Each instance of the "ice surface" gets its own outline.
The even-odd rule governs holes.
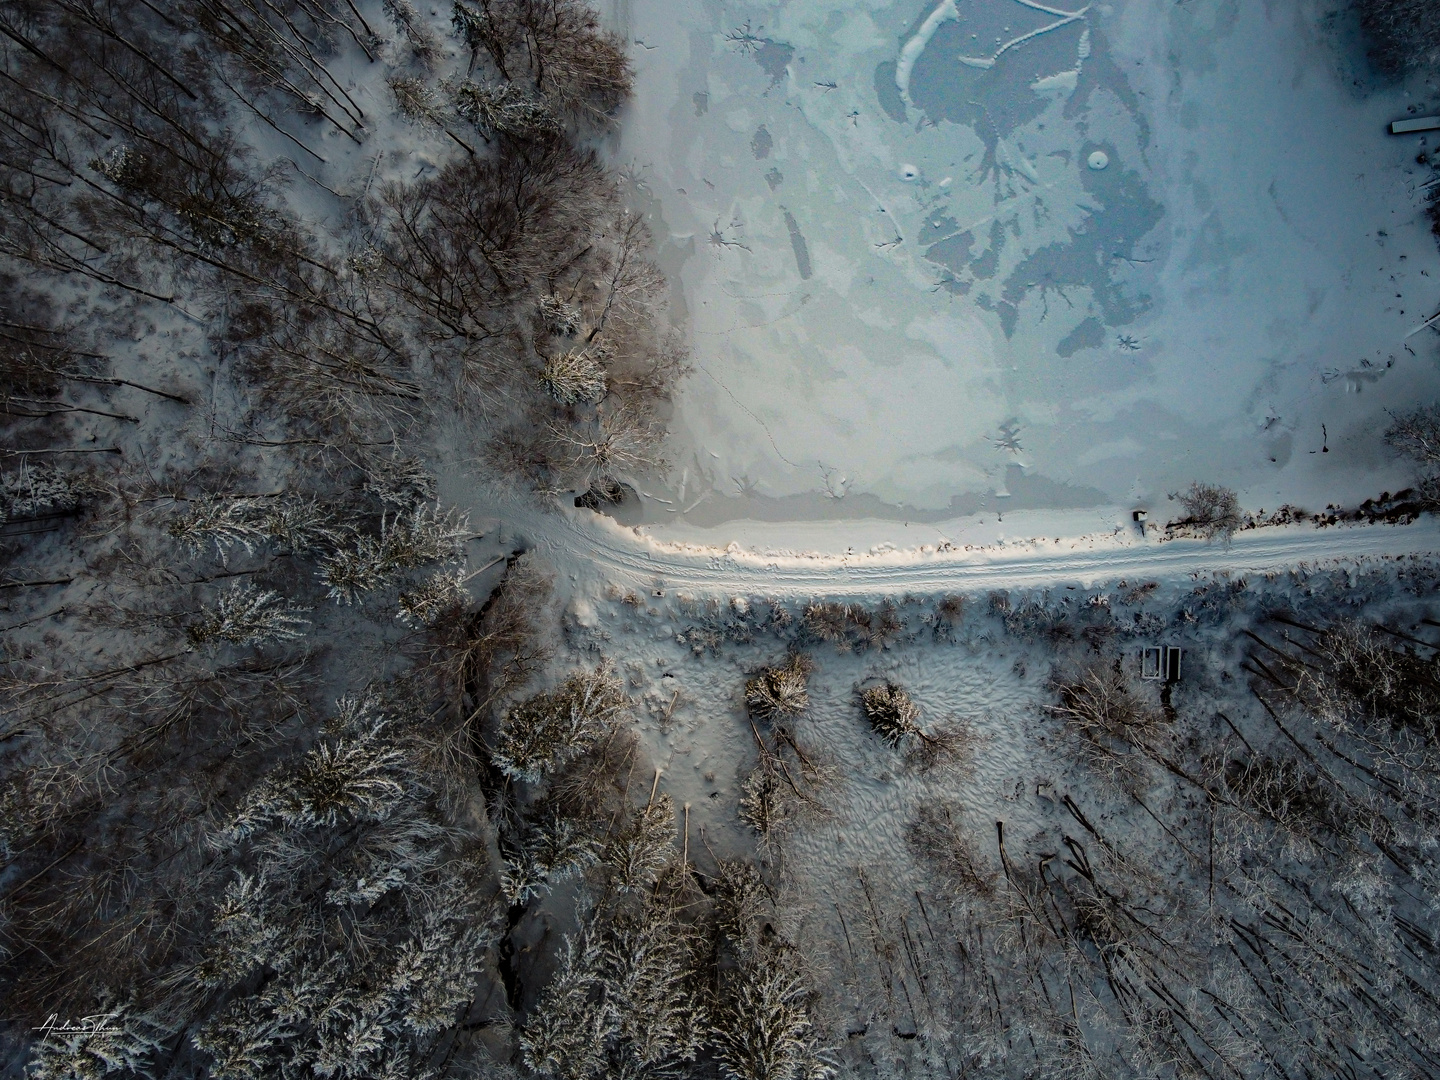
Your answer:
[[[1237,487],[1246,507],[1351,502],[1404,484],[1407,472],[1380,444],[1386,410],[1436,397],[1435,334],[1405,335],[1434,313],[1440,261],[1423,217],[1415,156],[1425,135],[1389,136],[1386,125],[1429,88],[1378,85],[1344,59],[1361,51],[1314,6],[1119,4],[1086,8],[981,0],[891,4],[797,0],[781,5],[616,0],[606,15],[634,46],[638,90],[615,152],[654,228],[696,364],[678,402],[669,489],[647,484],[646,520],[710,526],[736,518],[796,519],[990,516],[1008,506],[1097,508],[1156,500],[1198,478]],[[1103,171],[1086,167],[1097,151],[1109,160]]]

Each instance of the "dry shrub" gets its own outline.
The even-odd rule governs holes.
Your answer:
[[[1357,6],[1362,28],[1370,40],[1370,58],[1384,72],[1395,73],[1432,66],[1440,56],[1440,10],[1429,0],[1358,0]]]
[[[348,435],[357,442],[386,435],[428,414],[427,398],[414,370],[412,359],[391,337],[339,310],[292,305],[286,297],[256,299],[232,317],[227,327],[230,348],[240,356],[246,374],[261,386],[271,401],[285,409],[293,423],[310,426],[319,433]],[[342,291],[338,286],[331,295],[338,300]]]
[[[781,842],[794,825],[827,817],[829,810],[821,798],[825,787],[835,781],[840,773],[833,765],[801,750],[798,744],[787,735],[779,734],[770,742],[760,741],[759,762],[742,783],[738,817],[756,832],[760,853],[768,858],[776,853]]]
[[[947,594],[938,601],[931,620],[932,629],[936,637],[945,640],[954,640],[963,620],[964,610],[964,598],[957,594]]]
[[[1440,404],[1429,404],[1406,413],[1392,414],[1392,423],[1384,435],[1384,440],[1402,454],[1423,465],[1440,464]]]
[[[1416,477],[1415,486],[1421,505],[1430,509],[1440,506],[1440,404],[1431,404],[1403,414],[1393,414],[1393,423],[1384,436],[1385,440],[1399,452],[1416,463]],[[1440,203],[1432,199],[1429,210],[1436,229],[1440,231]]]
[[[1342,620],[1318,635],[1313,647],[1323,664],[1299,668],[1295,693],[1313,713],[1340,729],[1407,727],[1434,741],[1440,721],[1440,677],[1433,662],[1422,659],[1408,648],[1396,647],[1394,639],[1357,620]]]
[[[456,712],[469,719],[484,717],[494,702],[526,683],[548,655],[537,636],[537,620],[548,602],[553,578],[531,554],[513,557],[498,588],[477,612],[462,603],[445,608],[434,622],[423,650],[429,675],[435,679],[442,694],[449,697]]]
[[[742,784],[739,816],[757,832],[763,853],[770,854],[789,825],[799,818],[820,816],[828,812],[816,793],[836,778],[836,768],[804,750],[784,722],[808,709],[808,679],[815,666],[806,654],[794,653],[781,665],[764,668],[746,683],[745,696],[752,715],[772,726],[767,738],[751,723],[759,755],[758,763]]]
[[[907,746],[907,761],[924,772],[943,767],[964,767],[972,756],[975,740],[973,730],[965,722],[952,722],[928,732],[919,725],[920,709],[903,687],[887,682],[867,687],[859,692],[861,707],[875,731],[892,747]]]
[[[391,184],[382,192],[380,209],[387,220],[389,240],[379,251],[396,289],[437,334],[472,345],[493,337],[498,313],[494,309],[533,284],[549,293],[548,285],[582,257],[591,240],[590,229],[575,226],[601,217],[613,193],[596,155],[556,142],[481,159],[464,159],[447,164],[436,177],[412,185]]]
[[[858,604],[844,604],[837,602],[816,602],[807,606],[803,615],[803,630],[815,639],[832,643],[840,652],[887,647],[903,628],[903,623],[893,602],[887,599],[873,612]]]
[[[562,405],[593,404],[600,401],[606,394],[606,380],[603,351],[598,349],[573,349],[548,358],[540,375],[542,384],[551,397]]]
[[[1006,631],[1024,640],[1040,638],[1055,643],[1073,639],[1076,635],[1065,609],[1045,603],[1032,597],[1025,597],[1016,602],[1006,590],[995,590],[988,594],[989,613],[1003,622]]]
[[[925,737],[918,723],[920,710],[906,690],[898,685],[889,682],[865,688],[860,694],[862,706],[867,718],[877,733],[894,747],[909,739]]]
[[[793,653],[780,665],[763,668],[745,684],[745,698],[753,714],[761,719],[772,722],[799,715],[808,708],[808,680],[815,668],[813,660],[804,653]]]
[[[916,739],[906,752],[906,762],[922,773],[938,770],[954,773],[964,774],[969,771],[979,739],[969,721],[953,719],[944,724],[936,726],[930,732],[918,731]]]
[[[543,296],[537,301],[535,319],[540,330],[558,337],[572,338],[579,332],[582,322],[582,313],[579,307],[560,297],[554,295]]]

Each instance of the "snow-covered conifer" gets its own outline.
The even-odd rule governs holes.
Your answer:
[[[576,757],[614,726],[629,704],[619,682],[609,670],[603,667],[593,672],[579,672],[572,675],[556,690],[539,694],[513,706],[506,712],[490,755],[496,765],[506,776],[534,783]]]
[[[501,873],[501,888],[511,904],[523,904],[542,892],[593,865],[599,856],[599,845],[589,822],[581,821],[548,807],[540,812],[534,821],[527,823],[513,853],[506,857]]]
[[[298,830],[334,826],[341,822],[383,820],[406,793],[418,790],[421,785],[412,773],[406,753],[390,738],[385,720],[364,707],[354,709],[356,722],[346,725],[338,735],[324,738],[303,756],[297,767],[277,770],[258,783],[217,837],[222,844],[235,844],[278,823]]]
[[[166,532],[194,555],[212,546],[221,557],[237,545],[251,555],[268,541],[293,554],[307,554],[340,543],[347,531],[335,518],[334,512],[314,498],[284,496],[274,497],[232,497],[214,496],[192,501],[186,512],[172,519],[166,527]]]
[[[200,618],[185,629],[191,643],[198,646],[225,644],[260,644],[296,640],[304,636],[303,628],[309,623],[299,614],[310,609],[293,606],[276,592],[248,584],[235,586],[219,595],[214,608],[204,612]]]
[[[265,542],[267,534],[263,524],[267,500],[255,498],[227,498],[218,496],[193,500],[185,513],[173,518],[166,526],[167,533],[193,554],[199,554],[212,545],[217,555],[224,556],[229,549],[238,546],[251,554]]]
[[[25,1073],[26,1080],[96,1080],[116,1074],[148,1076],[155,1059],[163,1054],[170,1035],[162,1026],[128,1004],[107,1010],[103,1008],[80,1023],[67,1023],[66,1027],[79,1030],[48,1031],[35,1047]]]
[[[708,1042],[709,1017],[702,998],[701,943],[696,932],[681,919],[674,903],[661,896],[618,914],[607,935],[602,966],[605,997],[614,1013],[616,1054],[620,1061],[620,1076],[642,1076],[662,1074],[696,1058]]]
[[[399,617],[400,621],[416,627],[432,626],[442,617],[463,607],[468,597],[465,587],[467,578],[462,569],[447,570],[437,572],[411,589],[401,592],[398,599]]]
[[[194,973],[202,986],[215,987],[232,985],[264,965],[281,970],[288,965],[288,953],[295,945],[289,928],[277,919],[271,905],[271,894],[264,876],[238,872],[225,888],[223,896],[212,917],[211,948]]]
[[[739,804],[739,818],[752,827],[760,837],[762,850],[768,851],[772,837],[790,816],[791,806],[782,789],[782,781],[777,769],[763,761],[742,782]]]
[[[315,498],[286,497],[264,501],[256,522],[267,539],[284,551],[297,555],[306,555],[341,543],[348,530],[336,520],[335,512]]]
[[[367,465],[364,486],[365,491],[386,505],[408,510],[435,503],[437,496],[436,479],[418,458],[397,455],[377,460]]]
[[[553,295],[548,295],[540,298],[537,304],[537,318],[546,332],[563,337],[573,337],[580,329],[582,314],[579,308]]]
[[[661,871],[674,855],[675,821],[674,802],[668,794],[660,794],[642,808],[632,811],[627,822],[617,830],[605,847],[602,860],[611,871],[613,885],[621,894],[646,889],[653,885]]]
[[[410,0],[383,0],[382,8],[393,24],[404,36],[417,56],[427,63],[432,60],[438,48],[438,44],[432,32]]]
[[[514,83],[479,84],[467,80],[454,90],[455,111],[464,119],[488,135],[500,134],[520,139],[534,139],[557,133],[560,129],[559,121],[546,102],[527,93]]]
[[[397,74],[388,79],[387,83],[395,101],[398,112],[406,119],[423,122],[436,122],[438,111],[437,95],[434,89],[418,78]]]
[[[429,563],[456,557],[468,532],[468,517],[458,510],[421,505],[409,511],[387,512],[382,518],[379,534],[358,536],[353,546],[340,549],[321,561],[320,576],[331,598],[341,603],[352,603],[364,593],[390,584],[403,572]]]
[[[342,820],[380,820],[406,791],[406,758],[402,751],[381,736],[383,729],[378,726],[369,731],[331,741],[322,742],[306,754],[289,785],[287,805],[282,808],[281,815],[286,823],[301,827],[333,826]]]
[[[587,927],[577,939],[567,938],[559,971],[548,985],[529,1016],[519,1042],[524,1063],[531,1070],[556,1080],[583,1080],[604,1066],[606,1043],[618,1028],[614,1012],[604,995],[600,971],[603,955],[600,943]]]
[[[779,951],[765,946],[758,954],[746,959],[724,987],[712,1031],[721,1074],[733,1080],[825,1080],[836,1072],[822,1039],[814,1028],[808,1005],[809,993],[800,977]]]

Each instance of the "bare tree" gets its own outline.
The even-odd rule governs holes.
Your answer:
[[[1392,423],[1384,435],[1385,441],[1401,453],[1423,466],[1429,466],[1440,462],[1440,404],[1430,404],[1406,413],[1392,414]]]
[[[1060,703],[1047,707],[1079,740],[1083,757],[1103,773],[1114,776],[1134,776],[1146,761],[1162,754],[1171,736],[1164,717],[1160,711],[1136,695],[1117,664],[1096,663],[1070,675],[1057,675],[1052,684]]]
[[[615,36],[603,30],[593,10],[576,0],[519,0],[510,4],[487,0],[472,3],[456,0],[452,8],[454,25],[478,59],[483,56],[503,80],[532,89],[570,123],[587,126],[606,126],[615,108],[629,93],[632,74],[622,46]]]
[[[1193,483],[1186,491],[1172,496],[1180,502],[1187,515],[1178,523],[1193,529],[1209,539],[1218,536],[1228,539],[1244,523],[1236,493],[1231,489],[1209,484]]]

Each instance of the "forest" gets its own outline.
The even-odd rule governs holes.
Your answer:
[[[628,47],[583,0],[456,0],[444,11],[406,0],[0,0],[0,1044],[7,1076],[52,1080],[291,1077],[819,1080],[834,1076],[1389,1077],[1440,1075],[1440,564],[1380,558],[1266,575],[940,595],[708,596],[621,580],[584,612],[544,550],[507,538],[505,508],[603,510],[665,464],[667,424],[689,360],[649,230],[607,153],[633,85]],[[1386,436],[1415,467],[1415,486],[1355,518],[1431,513],[1439,502],[1440,408],[1416,405]],[[1359,14],[1388,67],[1433,64],[1440,32],[1432,4],[1366,0]],[[1219,544],[1256,523],[1227,488],[1199,482],[1180,494],[1167,536]],[[1185,674],[1152,679],[1141,648],[1162,636],[1184,652]]]

